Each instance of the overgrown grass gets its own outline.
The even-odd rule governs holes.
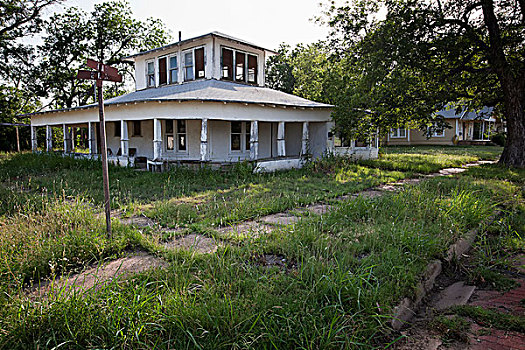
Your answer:
[[[418,146],[416,147],[386,147],[382,149],[379,159],[362,161],[359,163],[361,164],[378,168],[392,170],[409,171],[421,173],[431,173],[447,167],[456,167],[466,163],[473,162],[479,160],[497,160],[503,148],[495,146],[464,146],[460,147],[454,146]]]

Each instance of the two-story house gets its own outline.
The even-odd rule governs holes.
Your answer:
[[[264,87],[265,79],[265,61],[268,56],[276,53],[245,41],[216,32],[207,34],[130,56],[125,59],[134,63],[136,88],[134,92],[107,100],[105,104],[108,153],[111,160],[125,164],[142,162],[157,166],[172,163],[200,162],[227,163],[246,160],[255,161],[263,168],[298,166],[306,156],[319,157],[330,148],[329,132],[331,127],[331,105],[315,102]],[[32,148],[37,149],[37,133],[40,128],[46,128],[46,151],[53,150],[52,138],[53,128],[60,127],[64,132],[64,152],[69,153],[76,147],[72,143],[72,134],[82,128],[87,131],[90,154],[96,155],[99,149],[98,110],[95,104],[75,108],[42,112],[32,115]]]

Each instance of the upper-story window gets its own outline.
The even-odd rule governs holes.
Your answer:
[[[225,80],[234,80],[240,82],[257,83],[258,71],[257,56],[243,52],[223,47],[221,51],[222,72],[221,77]]]
[[[151,61],[147,61],[146,64],[146,76],[147,86],[150,87],[154,87],[155,85],[155,64],[153,60]]]
[[[174,55],[169,57],[169,82],[170,84],[179,82],[178,81],[178,63],[177,56]]]
[[[165,56],[158,59],[159,73],[159,85],[163,85],[167,84],[167,57]]]
[[[205,77],[205,56],[204,47],[199,47],[201,48],[196,48],[183,52],[184,74],[184,80],[187,81],[203,78]]]

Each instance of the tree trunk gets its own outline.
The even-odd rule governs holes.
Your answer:
[[[507,128],[507,138],[505,146],[499,162],[504,165],[525,168],[525,114],[524,110],[525,98],[525,84],[508,78],[501,81],[504,92],[504,98]]]

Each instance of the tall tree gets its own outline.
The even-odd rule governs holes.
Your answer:
[[[456,102],[471,108],[479,108],[485,105],[495,106],[500,109],[507,122],[507,140],[500,162],[509,166],[525,167],[525,0],[440,0],[424,1],[406,0],[390,1],[355,0],[338,7],[333,1],[329,3],[321,20],[332,28],[332,44],[337,50],[344,63],[357,67],[362,72],[354,77],[358,82],[349,90],[336,113],[336,118],[343,121],[354,118],[365,108],[374,110],[378,124],[410,123],[423,126],[433,119],[430,114],[450,102]]]
[[[66,12],[53,15],[45,24],[45,34],[43,40],[43,44],[39,46],[39,54],[42,58],[39,69],[42,80],[42,93],[48,93],[49,101],[57,108],[68,108],[93,101],[94,95],[93,85],[75,78],[77,70],[84,66],[87,58],[91,58],[104,63],[116,66],[124,77],[124,82],[111,84],[106,91],[106,97],[112,97],[126,92],[126,88],[133,77],[131,64],[123,61],[124,57],[138,51],[146,50],[166,44],[171,37],[161,21],[152,19],[141,21],[134,19],[128,3],[124,1],[111,1],[95,5],[91,14],[75,7],[69,8]]]

